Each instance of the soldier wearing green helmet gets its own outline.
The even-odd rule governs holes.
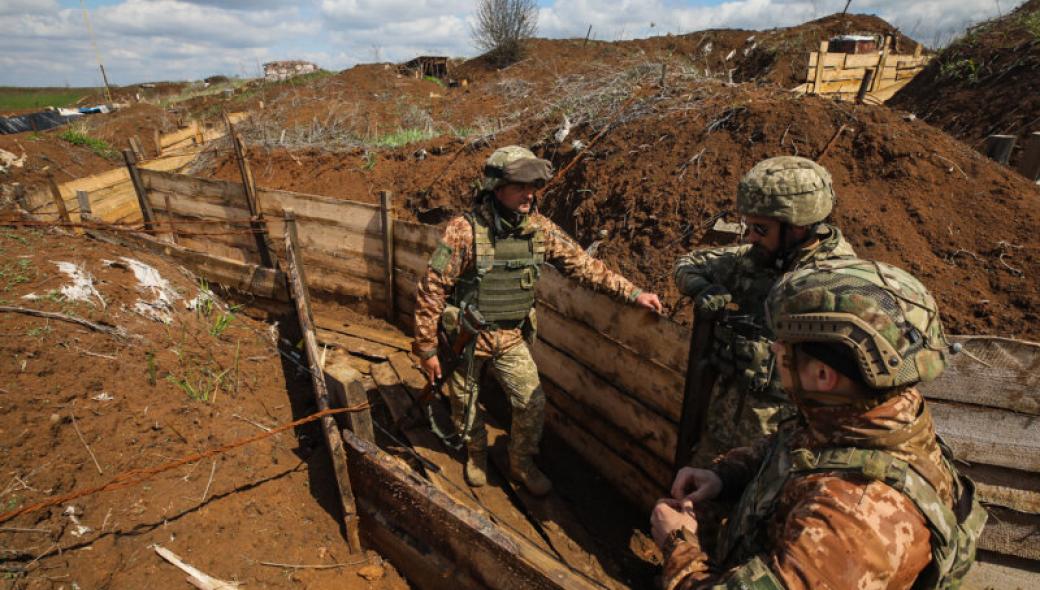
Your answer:
[[[776,434],[749,447],[731,450],[709,469],[680,469],[669,498],[659,501],[651,517],[653,532],[665,555],[665,589],[724,588],[759,589],[826,588],[957,589],[974,560],[977,543],[987,515],[975,498],[974,484],[955,469],[951,452],[936,435],[929,408],[914,385],[940,376],[950,353],[934,299],[917,279],[895,267],[878,262],[852,259],[823,261],[785,276],[767,296],[768,324],[776,339],[773,345],[782,387],[798,408],[799,420],[785,423]],[[710,562],[698,536],[698,513],[706,501],[739,498],[721,532]]]
[[[834,207],[835,194],[831,175],[823,167],[804,157],[782,156],[760,161],[738,182],[736,207],[745,225],[744,244],[738,246],[698,249],[678,259],[673,275],[680,292],[694,299],[695,317],[716,316],[709,361],[718,375],[711,392],[704,432],[692,453],[691,465],[704,466],[721,453],[774,431],[779,423],[794,412],[779,386],[769,340],[764,324],[763,304],[770,287],[785,273],[823,260],[852,258],[856,254],[836,227],[825,222]]]
[[[417,286],[413,350],[431,382],[446,378],[455,434],[444,437],[447,444],[466,448],[468,456],[464,472],[466,481],[475,487],[486,484],[487,433],[478,403],[480,375],[485,367],[495,375],[508,396],[512,413],[509,447],[509,476],[537,496],[550,492],[551,483],[534,462],[542,432],[544,396],[528,343],[533,341],[535,329],[535,289],[542,263],[551,263],[562,272],[620,300],[660,313],[663,309],[657,295],[644,292],[588,254],[556,224],[536,211],[535,192],[551,178],[551,164],[520,145],[499,148],[488,158],[473,210],[450,221]],[[443,375],[438,352],[445,357],[463,329],[478,333],[462,351],[463,359],[449,375]],[[447,345],[438,346],[440,333]]]

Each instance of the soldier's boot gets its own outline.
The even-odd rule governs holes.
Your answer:
[[[464,471],[464,476],[468,485],[472,487],[481,487],[487,484],[486,468],[487,460],[487,449],[481,450],[469,450],[467,460]]]
[[[543,496],[549,493],[552,489],[552,483],[544,473],[535,465],[532,455],[510,455],[509,466],[509,476],[511,480],[521,484],[532,494],[536,496]]]

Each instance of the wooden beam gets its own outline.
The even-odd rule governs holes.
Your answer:
[[[873,68],[867,68],[862,78],[859,90],[856,97],[856,104],[863,104],[865,98],[872,85],[876,70]]]
[[[138,162],[147,159],[138,137],[135,135],[129,138],[128,142],[131,149],[134,153]]]
[[[326,383],[332,398],[341,407],[353,407],[368,402],[368,397],[362,384],[360,372],[352,366],[347,358],[349,354],[332,352],[327,357],[324,369]],[[371,412],[366,410],[346,413],[346,420],[351,431],[364,440],[371,442],[375,441]]]
[[[392,322],[395,315],[394,292],[394,226],[392,196],[391,191],[380,191],[380,211],[383,241],[384,261],[384,278],[386,305],[386,318]]]
[[[151,233],[155,232],[155,217],[149,201],[137,167],[135,157],[129,149],[125,149],[121,151],[140,207],[145,230]]]
[[[970,462],[1004,467],[1031,472],[1040,472],[1040,423],[1035,416],[1023,415],[1001,410],[961,404],[934,401],[929,404],[935,420],[936,430],[948,443],[958,458]]]
[[[1022,155],[1019,161],[1018,168],[1019,172],[1031,181],[1037,181],[1040,177],[1040,132],[1033,132],[1027,137]]]
[[[229,137],[234,148],[235,157],[238,164],[245,196],[246,207],[250,215],[250,223],[262,265],[269,268],[273,268],[275,263],[272,255],[266,228],[263,222],[263,214],[258,204],[254,179],[246,155],[246,148],[240,135],[236,132],[230,119],[225,112],[224,117]]]
[[[389,330],[368,327],[363,325],[346,323],[318,316],[315,320],[317,326],[322,329],[338,332],[404,351],[410,351],[412,340],[395,329]]]
[[[979,540],[978,548],[985,550],[1032,560],[1040,560],[1040,516],[1036,515],[1023,514],[1003,508],[990,506],[987,510],[990,516]]]
[[[316,400],[319,410],[330,408],[330,399],[323,373],[319,364],[320,359],[311,311],[309,296],[306,286],[305,272],[298,254],[295,220],[292,210],[286,210],[285,215],[286,236],[285,245],[289,284],[305,345]],[[359,534],[359,524],[357,510],[348,470],[346,453],[333,416],[326,416],[321,422],[340,494],[347,539],[351,551],[356,553],[362,550]]]
[[[919,389],[927,398],[964,403],[1006,410],[1040,417],[1040,344],[1005,338],[989,336],[951,336],[950,339],[963,347],[961,352],[950,356],[949,366],[936,381],[920,384]]]
[[[46,177],[51,196],[57,212],[60,221],[67,224],[72,222],[65,203],[58,186],[54,178],[52,171],[48,168],[46,172]]]
[[[815,74],[815,81],[811,93],[814,94],[819,94],[820,86],[823,81],[823,72],[829,45],[829,41],[822,41],[819,46]]]

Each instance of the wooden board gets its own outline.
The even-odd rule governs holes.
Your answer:
[[[561,315],[549,305],[541,305],[538,309],[538,336],[614,385],[619,389],[645,404],[661,415],[677,423],[680,417],[684,376],[656,362],[644,359],[630,349],[603,337],[583,324],[571,320]]]
[[[1040,560],[1040,516],[1023,514],[1004,508],[991,506],[986,508],[990,515],[979,542],[979,548],[985,550],[1032,560]]]
[[[345,431],[343,435],[352,459],[350,466],[359,497],[366,499],[361,505],[369,514],[378,513],[384,523],[390,523],[403,534],[457,564],[461,570],[488,587],[511,589],[590,589],[598,587],[525,539],[507,534],[492,521],[455,500],[372,445]],[[408,571],[409,564],[394,564]]]
[[[614,386],[542,340],[538,340],[532,348],[532,352],[541,373],[567,392],[576,400],[602,418],[613,424],[651,451],[659,458],[667,462],[673,460],[677,434],[677,424],[660,416],[638,401],[617,390]]]
[[[413,250],[412,247],[406,244],[397,243],[394,248],[395,254],[395,269],[402,270],[408,272],[414,276],[421,276],[426,270],[429,262],[430,252],[418,253]]]
[[[921,384],[920,389],[927,398],[961,402],[1009,410],[1034,415],[1040,415],[1040,344],[990,336],[951,337],[963,346],[963,352],[951,356],[950,366],[935,382]]]
[[[412,339],[396,330],[387,330],[369,327],[358,324],[353,324],[316,317],[315,322],[319,328],[338,332],[408,352],[411,348]]]
[[[538,298],[551,306],[562,315],[584,324],[596,332],[636,352],[645,358],[656,361],[680,374],[684,374],[689,344],[689,330],[668,319],[636,306],[619,302],[606,295],[583,287],[577,281],[567,278],[551,267],[543,266],[543,272],[537,286]]]
[[[965,579],[960,590],[1033,590],[1040,587],[1040,568],[1035,562],[1031,562],[1031,566],[1019,567],[1026,564],[1017,563],[1013,564],[998,563],[990,562],[991,558],[987,553],[981,552]]]
[[[435,249],[441,234],[441,231],[437,227],[420,223],[401,220],[395,220],[395,243],[403,243],[411,245],[413,250],[417,252],[431,252]]]
[[[1002,410],[944,402],[932,401],[930,405],[936,424],[936,430],[949,444],[957,457],[968,462],[999,466],[1033,472],[1040,472],[1040,421],[1036,417],[1018,414]]]
[[[985,504],[1005,507],[1023,513],[1040,515],[1040,474],[980,464],[958,464],[958,468],[976,483],[979,499]]]
[[[245,209],[245,193],[241,184],[229,181],[203,178],[167,172],[144,169],[140,171],[142,183],[147,190],[157,190],[173,194],[189,197],[195,200],[205,200],[218,203],[227,206]]]
[[[396,349],[367,340],[319,327],[316,330],[318,338],[321,343],[339,348],[349,353],[362,356],[372,360],[387,360]]]
[[[367,233],[373,235],[381,235],[381,230],[378,206],[369,204],[339,199],[331,197],[284,191],[258,188],[257,195],[261,210],[265,216],[281,217],[286,208],[292,209],[298,217],[314,221],[324,221],[334,225],[360,233]]]

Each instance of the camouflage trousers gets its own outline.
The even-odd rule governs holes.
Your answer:
[[[736,379],[720,376],[713,387],[705,425],[705,429],[690,461],[690,466],[703,468],[712,464],[713,459],[733,448],[751,445],[757,439],[774,433],[781,422],[796,414],[796,407],[788,401],[782,401],[775,396],[763,393],[744,392]],[[741,407],[741,395],[745,398]]]
[[[470,415],[467,424],[467,409],[471,396],[479,396],[479,378],[486,366],[495,377],[505,391],[511,407],[512,421],[509,444],[510,457],[532,456],[537,454],[543,427],[545,397],[540,382],[537,368],[526,342],[521,342],[503,351],[497,351],[493,356],[475,356],[472,374],[475,378],[467,390],[466,367],[462,366],[451,375],[448,381],[448,394],[450,401],[453,423],[457,433],[469,435],[468,449],[473,452],[479,452],[487,449],[487,433],[482,409],[478,405]]]

